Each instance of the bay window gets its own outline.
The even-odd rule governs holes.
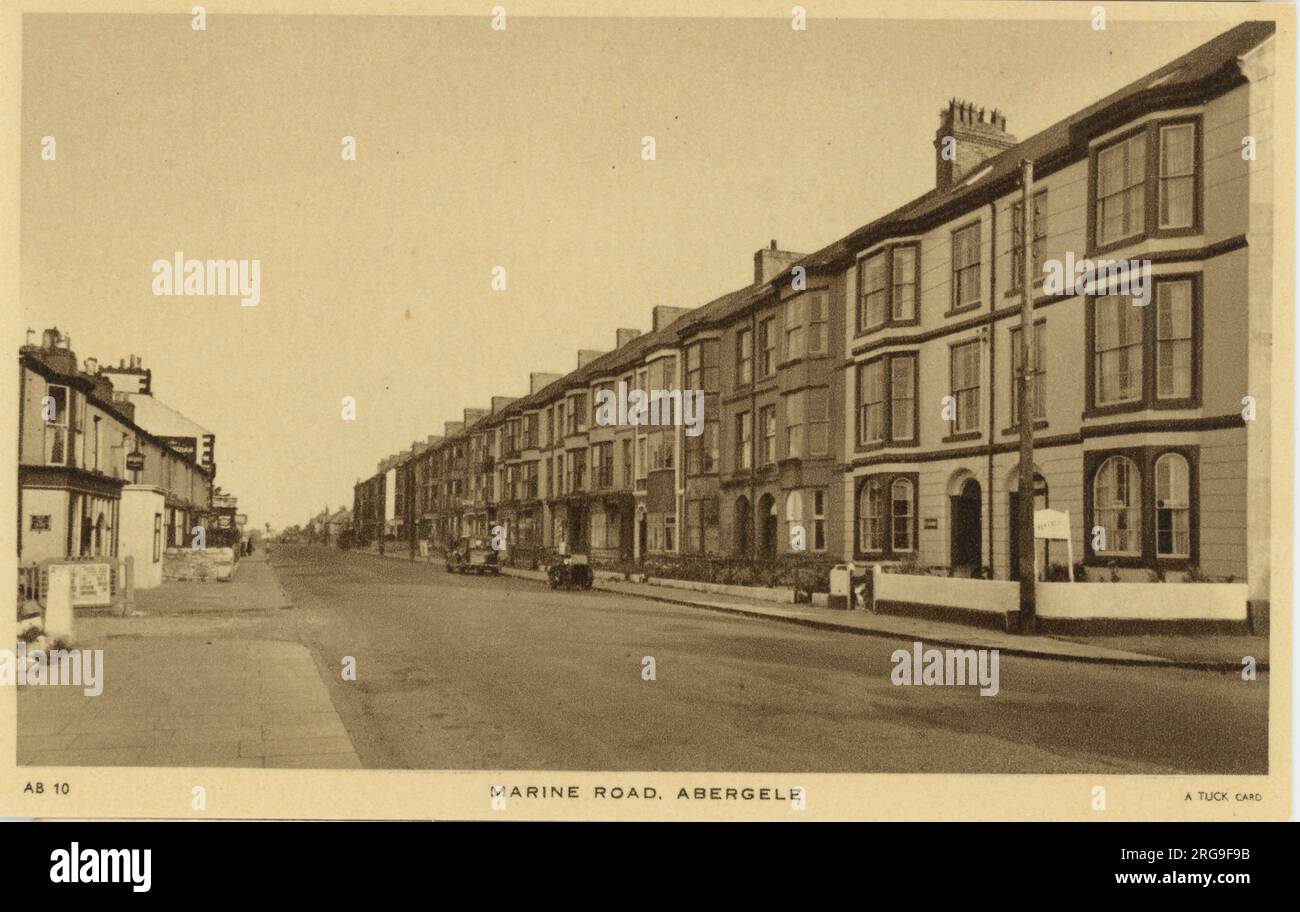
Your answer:
[[[1105,295],[1091,299],[1088,314],[1088,413],[1097,414],[1153,408],[1195,408],[1200,401],[1199,380],[1200,288],[1199,275],[1154,277],[1149,305],[1142,306],[1128,295]]]
[[[1140,474],[1134,461],[1124,456],[1112,456],[1103,462],[1093,480],[1094,530],[1093,535],[1094,549],[1098,555],[1136,555],[1140,553],[1141,514],[1142,510]]]
[[[785,458],[797,458],[803,456],[803,449],[805,425],[804,412],[804,393],[802,391],[789,394],[785,397]]]
[[[1160,127],[1159,202],[1159,228],[1181,228],[1192,227],[1194,220],[1195,162],[1195,126],[1192,122]]]
[[[1189,469],[1187,459],[1179,453],[1165,453],[1155,462],[1156,554],[1162,557],[1188,557],[1190,553],[1189,512]]]
[[[1094,305],[1095,322],[1094,347],[1096,387],[1096,405],[1107,405],[1137,400],[1142,397],[1143,375],[1143,312],[1128,295],[1110,295],[1095,299]]]
[[[1156,303],[1156,385],[1158,398],[1186,398],[1191,395],[1192,333],[1192,290],[1190,281],[1162,282],[1157,286]]]
[[[915,442],[917,436],[915,403],[917,362],[915,353],[898,353],[884,356],[859,365],[857,379],[858,447],[862,448],[892,442]],[[818,446],[828,434],[829,422],[825,422],[826,431],[822,430],[823,404],[826,400],[824,389],[815,400]]]
[[[917,476],[913,474],[887,474],[868,477],[861,481],[857,497],[857,554],[880,559],[903,558],[914,552],[916,539],[916,496]],[[824,499],[816,498],[814,505],[814,516],[824,516]]]
[[[920,266],[919,247],[915,242],[891,245],[872,254],[860,262],[858,269],[858,297],[857,330],[859,334],[889,325],[915,325],[918,321]]]
[[[1111,566],[1180,569],[1196,563],[1198,547],[1196,494],[1197,484],[1196,462],[1199,450],[1194,446],[1141,446],[1114,450],[1085,453],[1085,559],[1090,563]]]
[[[860,366],[858,377],[859,419],[859,445],[868,445],[880,443],[885,439],[885,406],[886,392],[885,375],[886,359],[880,359]]]
[[[1088,209],[1090,252],[1105,250],[1148,237],[1187,235],[1199,230],[1202,169],[1199,117],[1150,122],[1094,151],[1090,173],[1091,203]]]
[[[1144,132],[1097,152],[1096,162],[1097,182],[1096,213],[1097,242],[1102,245],[1140,234],[1144,228],[1145,199],[1146,137]]]

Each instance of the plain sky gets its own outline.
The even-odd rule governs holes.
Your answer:
[[[1005,111],[1010,132],[1024,138],[1229,28],[1230,23],[1110,23],[1101,33],[1080,22],[817,20],[795,33],[787,20],[523,19],[496,33],[486,18],[210,16],[206,32],[191,31],[189,16],[26,16],[23,33],[20,291],[25,327],[69,332],[78,357],[114,362],[135,353],[153,370],[155,395],[217,434],[218,485],[238,496],[253,525],[302,523],[324,507],[352,506],[352,485],[379,461],[497,396],[526,393],[528,371],[571,371],[579,348],[609,349],[618,326],[647,329],[653,305],[696,306],[752,280],[752,253],[774,237],[785,250],[813,251],[932,187],[938,113],[952,95]],[[150,264],[179,250],[198,259],[261,259],[261,303],[245,308],[233,297],[154,297]],[[57,161],[40,160],[41,136],[56,137]],[[507,268],[508,291],[490,290],[494,265]],[[341,160],[341,139],[356,137],[357,162]],[[343,396],[357,398],[357,421],[341,420]],[[641,160],[641,138],[655,136],[657,160]]]

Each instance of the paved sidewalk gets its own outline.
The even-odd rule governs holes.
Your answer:
[[[1239,673],[1244,656],[1254,657],[1258,671],[1268,670],[1269,641],[1267,636],[1243,635],[1192,635],[1028,636],[937,620],[817,607],[805,604],[785,605],[760,599],[691,591],[653,584],[597,579],[594,589],[675,604],[856,634],[917,640],[939,647],[996,648],[1004,654],[1107,664],[1176,667]],[[504,567],[501,574],[543,582],[547,579],[544,572]],[[410,561],[408,549],[389,549],[382,557]],[[380,556],[377,551],[362,548],[360,552]]]
[[[182,583],[158,603],[167,610],[134,617],[77,617],[74,645],[81,649],[103,649],[102,694],[88,697],[78,686],[24,686],[18,692],[18,764],[41,766],[136,766],[360,768],[361,763],[309,650],[297,642],[238,637],[247,626],[219,614],[251,610],[240,602],[245,598],[260,606],[278,606],[284,596],[264,558],[243,565],[230,583]]]
[[[1146,634],[1142,635],[1114,636],[1108,635],[1063,637],[1102,646],[1125,646],[1147,654],[1161,657],[1180,665],[1191,667],[1219,667],[1225,670],[1241,671],[1243,658],[1250,657],[1256,661],[1258,670],[1268,670],[1270,649],[1269,636],[1250,634],[1198,634],[1192,635]]]
[[[264,550],[241,558],[230,580],[221,582],[165,581],[162,585],[152,589],[138,590],[135,595],[135,612],[150,615],[177,614],[191,614],[203,612],[227,612],[268,611],[291,606],[270,566]]]
[[[806,605],[782,605],[761,600],[700,593],[636,583],[598,581],[594,588],[673,603],[860,634],[906,638],[922,641],[927,645],[998,649],[1005,654],[1113,664],[1167,666],[1239,672],[1243,655],[1256,658],[1259,670],[1267,670],[1268,637],[1246,636],[1112,636],[1101,638],[1011,634],[996,630],[922,618],[823,608]]]

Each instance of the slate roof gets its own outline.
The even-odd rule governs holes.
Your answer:
[[[675,342],[699,325],[723,320],[771,293],[771,288],[788,279],[793,268],[802,266],[810,272],[843,263],[881,237],[915,232],[929,219],[950,218],[964,209],[974,208],[1018,185],[1020,162],[1030,158],[1048,171],[1085,151],[1088,136],[1109,129],[1108,122],[1125,117],[1137,106],[1153,106],[1201,92],[1205,98],[1242,80],[1237,60],[1274,34],[1277,26],[1271,21],[1244,22],[985,161],[974,173],[945,190],[933,189],[866,224],[817,251],[790,264],[768,282],[737,289],[692,310],[657,331],[645,333],[533,393],[518,398],[497,413],[485,417],[433,447],[469,436],[484,422],[497,423],[559,397],[566,390],[601,375],[617,373],[649,351]]]

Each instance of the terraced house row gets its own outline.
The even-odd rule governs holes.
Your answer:
[[[79,363],[68,336],[51,327],[19,349],[17,565],[25,571],[51,561],[131,557],[133,586],[140,589],[158,586],[173,573],[176,556],[192,551],[192,530],[196,524],[214,528],[208,543],[214,550],[238,534],[235,509],[224,509],[224,501],[234,502],[215,485],[215,436],[153,396],[153,373],[135,356],[114,366],[89,358]]]
[[[1013,531],[1018,473],[1018,376],[1023,255],[1033,256],[1035,502],[1070,514],[1076,560],[1122,578],[1229,576],[1250,581],[1252,598],[1268,599],[1269,403],[1272,246],[1273,25],[1247,22],[1022,142],[1008,132],[1005,115],[953,99],[942,112],[935,138],[936,184],[925,194],[810,255],[769,248],[755,253],[753,282],[696,308],[655,307],[650,332],[619,329],[611,352],[579,352],[576,370],[564,376],[532,374],[527,395],[468,410],[443,433],[386,460],[356,488],[355,522],[363,540],[440,541],[505,525],[515,558],[565,544],[604,559],[696,554],[773,558],[791,553],[791,527],[805,529],[807,551],[840,560],[905,562],[1014,579],[1018,559]],[[635,389],[704,390],[705,423],[698,437],[675,427],[598,426],[597,394],[622,382]],[[1042,284],[1047,270],[1091,258],[1136,262],[1147,283],[1147,298]],[[1033,237],[1024,243],[1021,164],[1035,162]],[[1066,561],[1058,542],[1043,555],[1052,564]]]

